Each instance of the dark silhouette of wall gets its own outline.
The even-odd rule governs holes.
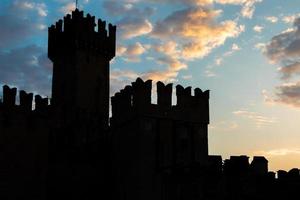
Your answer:
[[[172,83],[166,86],[160,82],[157,83],[157,105],[151,104],[151,95],[152,83],[150,80],[145,82],[138,78],[131,86],[127,86],[112,98],[112,113],[111,124],[112,129],[113,173],[117,191],[113,194],[119,195],[114,199],[163,199],[163,190],[164,182],[163,177],[164,171],[174,167],[186,167],[194,164],[205,165],[208,153],[207,136],[207,127],[209,122],[208,107],[209,91],[203,92],[199,89],[195,89],[195,96],[191,96],[191,87],[185,88],[179,85],[176,87],[177,103],[173,107],[171,103],[172,95]],[[201,111],[201,115],[197,114]]]
[[[254,157],[250,165],[248,156],[232,156],[223,162],[221,156],[208,155],[209,91],[204,92],[196,88],[193,96],[191,87],[176,86],[177,104],[172,105],[172,84],[157,83],[157,104],[151,104],[152,80],[144,81],[140,78],[111,97],[112,109],[112,116],[109,120],[109,62],[115,56],[116,34],[116,27],[110,24],[107,32],[105,21],[99,20],[96,32],[95,18],[76,9],[72,13],[49,28],[48,56],[53,63],[52,99],[50,99],[22,91],[18,95],[20,104],[16,105],[17,89],[3,86],[3,98],[0,102],[0,199],[29,199],[33,200],[54,199],[71,199],[162,200],[209,200],[292,199],[291,197],[298,194],[300,183],[299,169],[293,169],[288,172],[279,170],[276,179],[274,172],[268,172],[268,161],[263,157]]]

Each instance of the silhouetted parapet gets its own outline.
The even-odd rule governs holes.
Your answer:
[[[138,107],[143,108],[143,107],[151,105],[151,98],[152,84],[152,80],[147,80],[145,83],[141,78],[137,78],[137,80],[136,81],[132,83],[133,101],[133,107]]]
[[[106,29],[106,24],[103,20],[98,20],[98,28],[95,32],[95,17],[88,14],[85,18],[83,11],[76,10],[72,12],[72,15],[69,14],[64,17],[64,20],[59,20],[56,24],[49,27],[48,31],[49,35],[48,44],[48,57],[53,61],[58,57],[62,57],[66,55],[66,53],[72,54],[77,50],[89,50],[90,53],[97,54],[101,55],[110,60],[115,56],[116,44],[116,26],[109,24],[108,29],[108,35]]]
[[[186,107],[191,106],[191,87],[184,88],[183,86],[179,85],[177,85],[176,88],[177,104],[178,106],[182,106]]]
[[[115,115],[121,115],[124,113],[128,113],[130,110],[132,106],[132,88],[131,86],[127,86],[119,92],[114,95],[111,99],[112,105],[112,114]]]
[[[10,88],[9,86],[5,85],[3,87],[3,106],[6,107],[11,107],[15,105],[16,97],[17,89],[15,88]]]
[[[230,157],[229,161],[227,158],[224,162],[224,173],[226,174],[235,175],[239,175],[248,173],[249,169],[249,158],[250,157],[242,155],[244,156],[230,156]]]
[[[272,172],[268,172],[267,175],[268,179],[272,181],[275,180],[276,176],[276,173],[271,171]]]
[[[203,125],[209,123],[209,91],[202,92],[199,88],[195,88],[195,95],[192,97],[192,87],[183,88],[180,84],[176,87],[177,101],[177,105],[172,105],[172,84],[165,84],[161,82],[157,82],[157,104],[152,104],[151,99],[152,81],[150,80],[144,82],[141,78],[137,78],[137,80],[131,84],[133,86],[127,86],[122,90],[114,95],[112,98],[112,120],[118,118],[118,121],[124,121],[128,120],[129,113],[133,116],[136,114],[163,118],[167,118],[173,120],[182,120],[188,122],[199,123]]]
[[[34,94],[30,93],[29,94],[22,90],[22,91],[19,92],[20,103],[20,107],[22,111],[31,111],[32,109],[33,95]]]
[[[36,95],[35,98],[35,110],[38,111],[45,111],[47,109],[48,105],[48,98],[43,98],[39,95]]]
[[[300,177],[300,173],[298,168],[294,168],[288,171],[288,178],[291,179],[296,180],[294,179],[299,179]]]
[[[223,157],[214,155],[209,155],[208,158],[207,168],[210,173],[216,175],[221,175],[222,173],[222,167],[223,161],[222,163],[222,158]]]
[[[191,87],[189,87],[185,88],[180,85],[177,85],[176,88],[177,102],[177,106],[179,109],[187,112],[189,116],[188,116],[191,120],[196,121],[201,121],[204,123],[209,123],[209,90],[202,92],[202,90],[198,88],[197,87],[194,91],[194,96],[191,95]]]
[[[287,172],[283,170],[279,170],[278,172],[277,170],[277,174],[278,180],[286,180],[287,178],[288,173]]]
[[[157,81],[157,104],[161,107],[171,107],[172,105],[172,84],[165,85],[165,84],[159,81],[158,83]]]
[[[264,175],[268,173],[268,161],[265,157],[261,156],[254,156],[253,160],[252,161],[250,166],[253,173],[254,172],[256,174],[260,175]]]

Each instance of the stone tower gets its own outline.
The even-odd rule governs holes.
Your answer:
[[[100,117],[103,125],[108,126],[109,110],[109,61],[115,56],[116,36],[116,26],[109,24],[107,33],[106,26],[106,22],[99,19],[96,26],[95,17],[88,14],[85,18],[83,11],[76,10],[64,17],[64,20],[60,20],[49,28],[48,51],[48,57],[53,63],[52,98],[52,105],[57,109],[72,114],[76,109],[88,113],[93,113]],[[97,25],[97,30],[94,29]]]

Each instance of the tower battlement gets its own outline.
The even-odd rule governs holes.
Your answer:
[[[77,50],[88,50],[89,53],[99,54],[106,57],[110,60],[115,56],[116,36],[116,27],[111,24],[108,25],[108,32],[106,26],[106,21],[103,21],[99,18],[96,26],[95,17],[87,14],[85,18],[83,11],[76,10],[71,13],[73,14],[67,14],[63,20],[57,21],[55,25],[50,26],[48,30],[49,34],[48,49],[48,56],[53,62],[57,57],[66,55],[66,53],[71,53]],[[94,29],[97,25],[97,30]]]
[[[3,87],[3,100],[0,104],[0,108],[1,108],[7,112],[19,111],[24,112],[30,112],[32,111],[39,112],[43,112],[47,111],[50,105],[49,103],[49,99],[48,98],[44,98],[39,95],[35,95],[34,97],[34,101],[33,100],[33,93],[28,93],[22,89],[19,93],[19,105],[16,104],[17,88],[10,88],[9,86],[5,85]],[[33,109],[33,101],[34,103],[35,107],[34,111]]]
[[[165,84],[161,82],[157,82],[157,104],[151,104],[152,85],[152,81],[148,80],[144,82],[142,79],[138,78],[135,82],[116,93],[112,98],[112,121],[122,122],[127,120],[136,115],[157,116],[155,117],[168,118],[178,120],[188,121],[200,123],[209,123],[209,90],[203,92],[201,89],[197,88],[194,91],[194,97],[192,94],[192,88],[190,87],[185,88],[179,84],[176,87],[177,105],[172,105],[172,84]]]

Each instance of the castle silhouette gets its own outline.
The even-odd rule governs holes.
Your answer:
[[[250,165],[248,156],[232,156],[223,162],[221,156],[208,155],[209,92],[196,88],[192,97],[191,87],[176,86],[177,104],[172,105],[172,84],[157,83],[157,104],[151,104],[152,80],[144,81],[139,78],[129,86],[127,86],[111,98],[112,115],[109,119],[109,64],[116,52],[116,26],[109,24],[107,32],[106,22],[99,19],[96,32],[95,18],[77,9],[49,28],[48,57],[53,63],[52,99],[35,95],[33,103],[33,94],[23,91],[19,91],[19,105],[16,105],[17,89],[3,86],[3,99],[0,103],[0,199],[29,199],[33,200],[54,199],[67,199],[156,200],[207,200],[292,199],[292,196],[299,195],[300,178],[299,169],[293,169],[288,172],[280,170],[275,178],[275,172],[268,172],[268,161],[262,156],[254,157]]]

